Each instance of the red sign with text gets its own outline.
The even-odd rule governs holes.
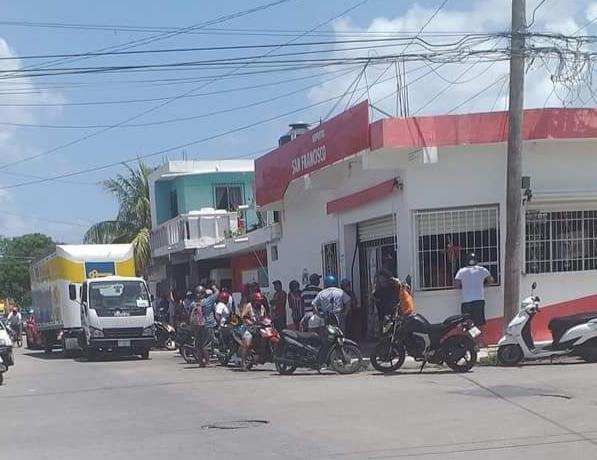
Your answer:
[[[289,184],[293,179],[303,176],[363,150],[369,148],[369,110],[368,101],[364,101],[307,132],[263,156],[255,160],[255,192],[257,205],[263,206],[281,200]]]

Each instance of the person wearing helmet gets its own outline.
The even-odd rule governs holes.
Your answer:
[[[338,286],[338,279],[332,274],[328,274],[324,281],[324,289],[318,293],[312,303],[313,307],[316,308],[321,317],[330,314],[335,314],[339,321],[340,328],[344,331],[346,327],[346,313],[351,301],[350,296],[340,288]]]
[[[289,283],[288,304],[290,309],[295,330],[299,330],[301,320],[304,315],[302,295],[299,282],[297,280],[293,280]]]
[[[219,327],[224,327],[231,313],[229,306],[230,294],[226,292],[220,292],[217,301],[215,308],[215,316]]]
[[[477,327],[485,325],[485,308],[484,285],[493,282],[493,278],[490,272],[484,267],[479,265],[477,257],[475,253],[469,253],[466,259],[467,265],[459,269],[455,277],[454,287],[462,290],[462,297],[461,310],[462,314],[468,314]]]

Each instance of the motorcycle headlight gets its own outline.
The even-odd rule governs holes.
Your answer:
[[[142,335],[145,336],[154,336],[155,334],[155,327],[156,326],[152,325],[144,329]]]
[[[103,338],[104,336],[103,330],[91,327],[90,329],[91,335],[91,337],[96,338]]]

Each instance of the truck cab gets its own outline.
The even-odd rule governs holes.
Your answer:
[[[133,277],[107,276],[103,277],[86,279],[81,285],[79,290],[75,284],[69,285],[69,297],[73,300],[78,299],[80,304],[82,333],[80,339],[82,348],[89,359],[94,359],[99,352],[112,352],[122,354],[136,354],[147,360],[149,356],[149,351],[155,342],[154,312],[151,303],[151,297],[144,279]]]

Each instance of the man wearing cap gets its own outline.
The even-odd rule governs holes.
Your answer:
[[[476,253],[470,253],[467,257],[467,266],[460,268],[456,275],[454,284],[457,289],[461,289],[462,293],[461,313],[469,315],[477,327],[485,326],[485,308],[484,285],[493,282],[493,278],[490,272],[484,267],[478,264]]]
[[[320,286],[321,280],[321,276],[316,273],[312,273],[309,278],[309,284],[303,289],[302,294],[303,306],[304,312],[304,316],[302,322],[302,326],[303,330],[307,330],[305,318],[308,320],[313,312],[313,307],[312,303],[315,298],[321,290]]]

